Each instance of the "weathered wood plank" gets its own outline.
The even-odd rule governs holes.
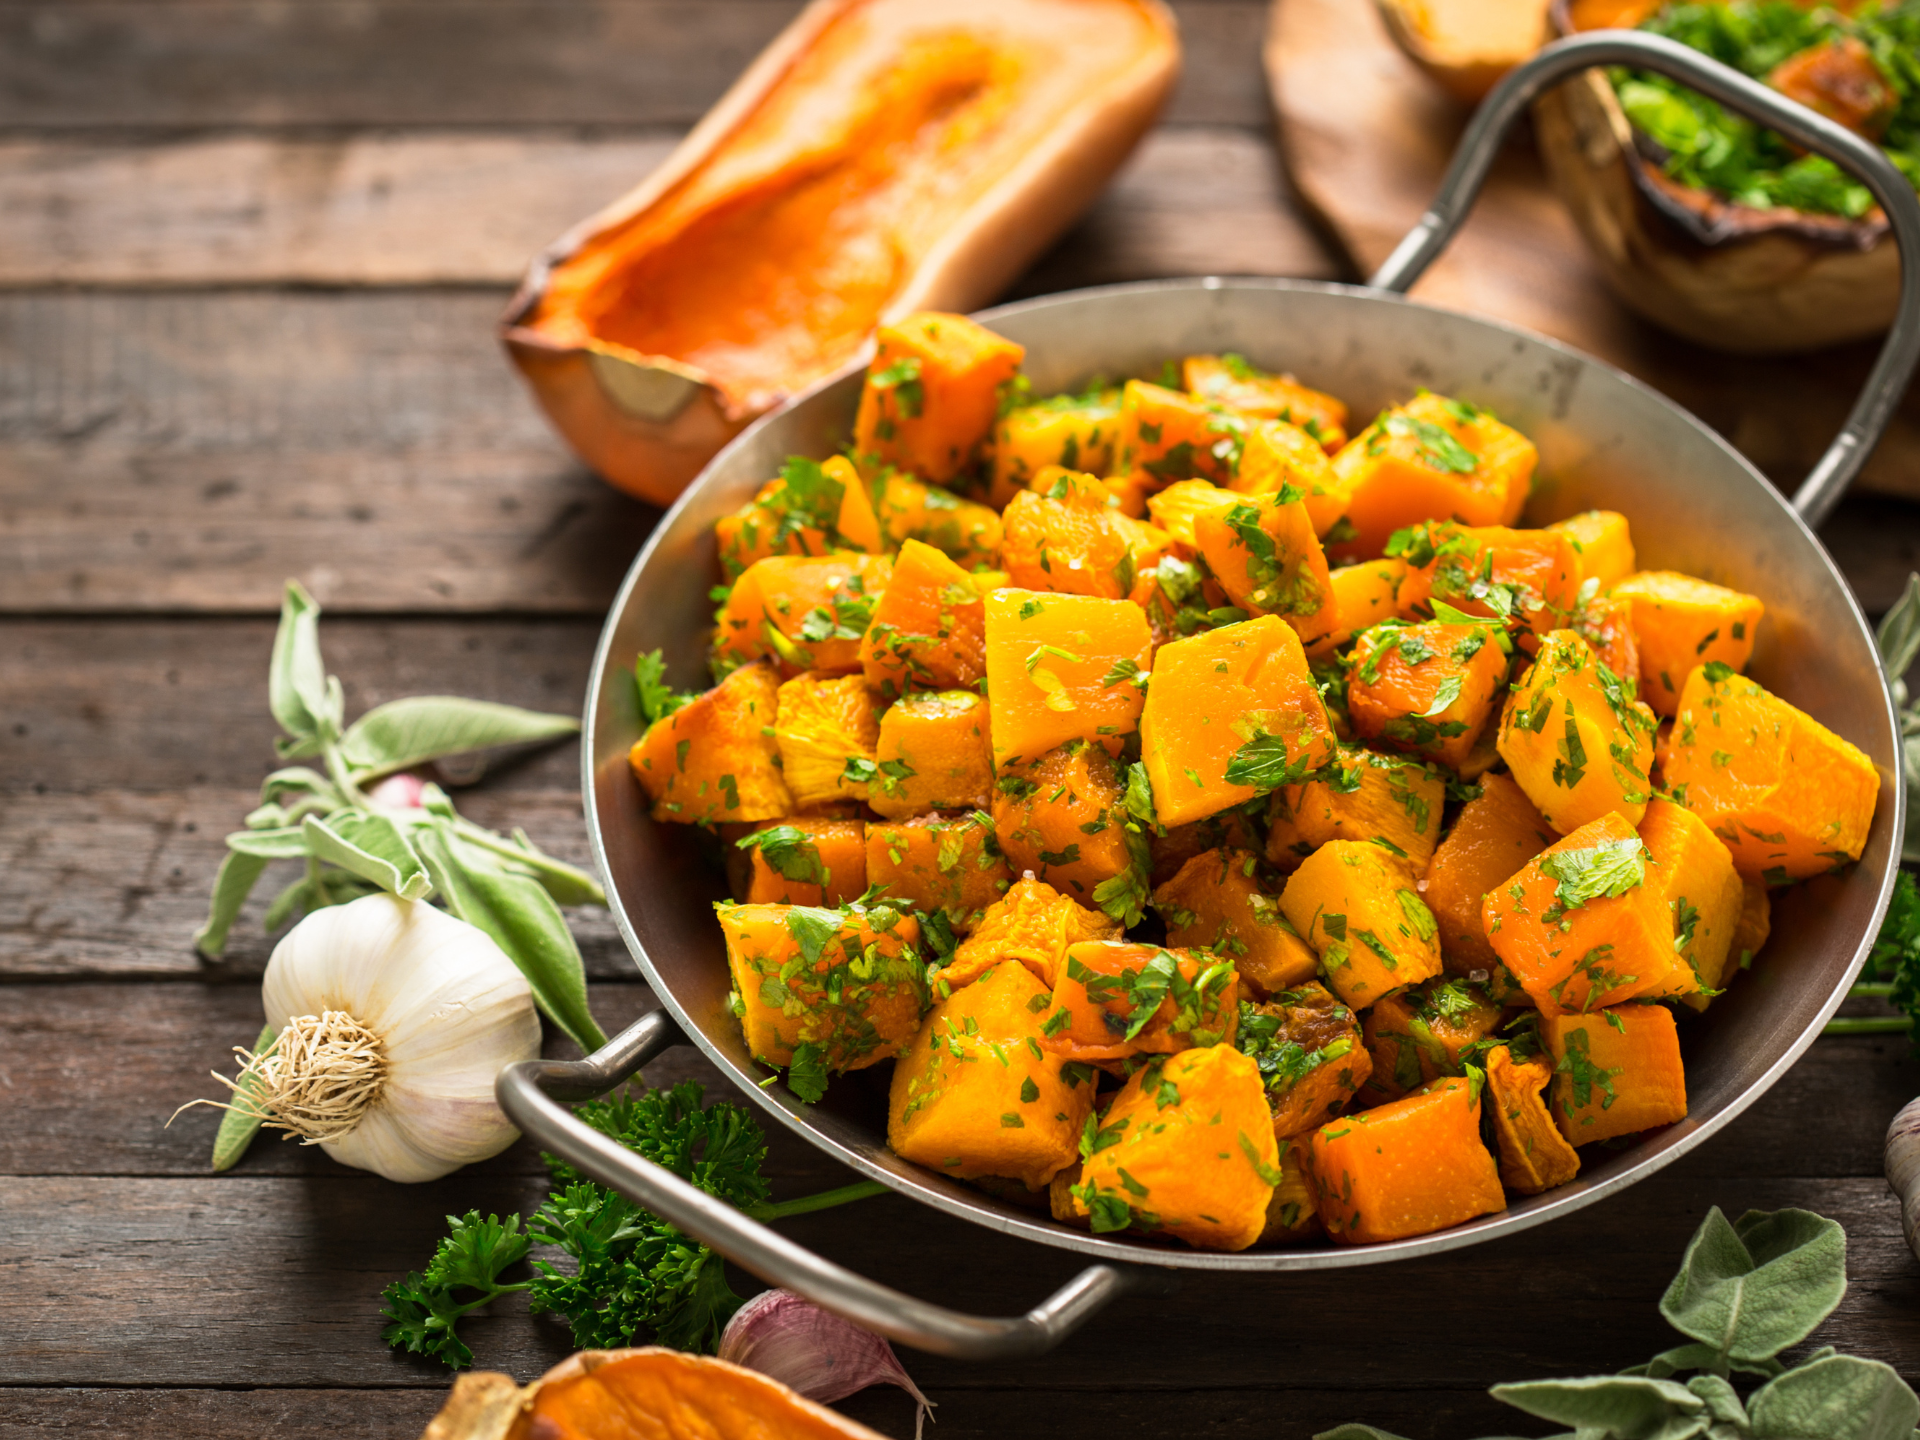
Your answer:
[[[1420,1344],[1394,1347],[1394,1385],[1448,1391],[1504,1378],[1615,1370],[1673,1343],[1654,1306],[1704,1209],[1811,1205],[1847,1226],[1854,1286],[1819,1338],[1861,1354],[1909,1365],[1920,1343],[1920,1315],[1907,1300],[1913,1266],[1883,1181],[1720,1179],[1709,1152],[1580,1214],[1478,1250],[1389,1267],[1284,1277],[1185,1275],[1171,1295],[1125,1302],[1094,1318],[1059,1356],[980,1367],[909,1355],[914,1375],[932,1387],[1051,1388],[1120,1388],[1145,1391],[1248,1387],[1247,1368],[1199,1366],[1190,1336],[1246,1356],[1296,1353],[1309,1342],[1324,1356],[1362,1356],[1378,1348],[1380,1315],[1401,1313],[1409,1296],[1444,1294],[1455,1324],[1422,1328]],[[461,1176],[404,1190],[369,1177],[226,1178],[199,1180],[48,1177],[0,1179],[0,1262],[11,1282],[0,1293],[0,1323],[10,1340],[0,1359],[0,1384],[93,1384],[101,1374],[136,1375],[147,1385],[417,1386],[445,1372],[386,1352],[378,1338],[378,1290],[427,1255],[448,1211],[529,1206],[538,1186],[518,1178]],[[857,1218],[831,1212],[783,1222],[793,1238],[902,1288],[982,1313],[1017,1313],[1080,1267],[1072,1256],[1012,1240],[890,1196],[862,1202]],[[505,1302],[471,1330],[478,1363],[527,1378],[570,1349],[565,1326]],[[1369,1367],[1260,1366],[1257,1384],[1281,1407],[1294,1391],[1346,1390],[1357,1407],[1378,1385]],[[1578,1323],[1541,1324],[1546,1316],[1578,1316]]]
[[[194,1436],[201,1440],[253,1440],[270,1434],[278,1440],[336,1440],[342,1434],[372,1434],[399,1440],[416,1437],[445,1400],[444,1387],[369,1392],[357,1389],[122,1389],[63,1387],[0,1389],[0,1440],[25,1440],[29,1437],[58,1437],[62,1440],[125,1440],[152,1435]]]
[[[72,285],[191,286],[308,283],[354,285],[516,284],[532,253],[634,185],[671,151],[677,136],[459,135],[362,134],[320,139],[231,136],[166,144],[112,144],[64,139],[0,142],[0,286]]]
[[[0,7],[0,128],[154,129],[325,126],[683,126],[692,124],[801,6],[798,0],[385,0],[277,6],[242,0],[176,0],[162,5],[126,0],[29,0]],[[1182,123],[1262,125],[1267,112],[1257,59],[1263,0],[1174,0],[1186,51],[1186,76],[1168,114]]]

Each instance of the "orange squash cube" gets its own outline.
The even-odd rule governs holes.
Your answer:
[[[741,1020],[749,1053],[768,1066],[839,1072],[864,1068],[904,1053],[918,1030],[928,999],[917,920],[892,907],[854,905],[835,910],[777,905],[716,905],[725,940],[733,990],[732,1003]],[[789,1085],[805,1083],[795,1074]]]
[[[1344,516],[1349,496],[1334,472],[1326,450],[1307,432],[1279,420],[1268,420],[1254,424],[1247,433],[1237,473],[1230,482],[1231,489],[1242,494],[1260,496],[1297,491],[1317,536],[1326,537]]]
[[[1618,812],[1637,825],[1651,796],[1650,772],[1658,723],[1652,711],[1635,699],[1632,685],[1599,663],[1588,643],[1572,630],[1558,630],[1544,637],[1534,664],[1509,693],[1497,737],[1499,754],[1531,801],[1554,828],[1565,835],[1603,815]]]
[[[1244,1250],[1260,1237],[1280,1174],[1278,1150],[1255,1063],[1228,1045],[1212,1045],[1147,1063],[1129,1079],[1083,1140],[1081,1181],[1071,1189],[1074,1210],[1089,1217],[1095,1234],[1133,1228],[1174,1236],[1201,1249]]]
[[[1060,395],[1013,408],[998,420],[993,431],[989,504],[1003,508],[1045,467],[1056,466],[1072,471],[1106,475],[1114,470],[1120,411],[1120,390],[1100,389],[1077,395]]]
[[[1307,1159],[1309,1136],[1300,1135],[1281,1138],[1277,1140],[1278,1164],[1281,1177],[1270,1200],[1265,1225],[1258,1243],[1264,1246],[1280,1247],[1307,1243],[1325,1235],[1318,1218],[1317,1196]]]
[[[1151,858],[1151,880],[1156,887],[1174,878],[1187,861],[1210,850],[1225,848],[1257,851],[1263,841],[1245,806],[1172,828],[1159,827],[1147,836]]]
[[[652,724],[630,750],[629,765],[650,801],[654,820],[694,824],[775,819],[797,808],[782,776],[776,743],[769,731],[776,717],[779,681],[773,667],[762,662],[737,668],[721,684]]]
[[[1082,941],[1119,939],[1123,927],[1100,911],[1084,907],[1051,886],[1029,877],[1015,880],[1004,896],[990,905],[972,933],[957,946],[949,963],[930,977],[936,996],[970,983],[1005,959],[1024,965],[1046,991],[1052,992],[1069,947]]]
[[[1579,1146],[1676,1122],[1687,1115],[1686,1085],[1675,1020],[1669,1010],[1657,1005],[1621,1005],[1593,1015],[1543,1016],[1540,1032],[1554,1061],[1551,1109],[1564,1137],[1572,1145]]]
[[[1276,1136],[1283,1141],[1344,1112],[1370,1076],[1372,1061],[1363,1043],[1357,1015],[1318,983],[1307,982],[1297,988],[1274,993],[1265,1003],[1243,1004],[1235,1045],[1254,1060],[1266,1087]]]
[[[1252,615],[1278,615],[1294,628],[1306,644],[1337,631],[1340,621],[1338,606],[1333,597],[1326,560],[1298,490],[1286,488],[1275,494],[1248,498],[1227,509],[1203,511],[1193,518],[1197,546],[1213,574],[1235,604]]]
[[[1743,904],[1730,948],[1727,970],[1723,970],[1723,986],[1730,979],[1735,968],[1743,970],[1749,967],[1753,958],[1760,953],[1770,935],[1770,897],[1766,886],[1760,881],[1742,876]]]
[[[1505,1018],[1505,1011],[1476,987],[1457,981],[1429,984],[1380,1001],[1368,1012],[1362,1032],[1372,1060],[1372,1078],[1359,1096],[1363,1105],[1382,1104],[1443,1076],[1462,1074],[1469,1055],[1496,1030]]]
[[[1218,849],[1191,858],[1174,877],[1153,891],[1153,904],[1165,920],[1169,947],[1207,950],[1232,960],[1246,990],[1259,998],[1309,981],[1317,970],[1318,957],[1290,926],[1273,896],[1260,884],[1258,855],[1246,850]]]
[[[994,967],[977,981],[936,1002],[893,1072],[889,1094],[888,1144],[901,1157],[955,1178],[1009,1177],[1036,1191],[1078,1158],[1080,1137],[1093,1106],[1094,1078],[1077,1071],[1068,1076],[1068,1062],[1040,1048],[1038,1023],[1047,993],[1022,965],[1009,961]]]
[[[987,700],[973,690],[919,691],[899,700],[881,714],[873,753],[874,773],[867,797],[869,805],[883,817],[898,819],[944,809],[981,809],[991,802],[994,783]]]
[[[1384,620],[1398,616],[1398,592],[1408,570],[1406,562],[1396,557],[1342,566],[1329,572],[1329,582],[1339,617],[1339,627],[1333,639],[1342,642]]]
[[[1824,873],[1858,858],[1864,847],[1880,791],[1880,776],[1866,754],[1801,711],[1722,665],[1697,666],[1685,683],[1664,776],[1672,796],[1705,821],[1730,851],[1741,875],[1778,885]]]
[[[955,933],[969,933],[991,905],[1005,894],[1014,877],[990,830],[975,814],[956,816],[929,815],[896,822],[869,822],[865,830],[868,886],[878,894],[925,913],[944,912]]]
[[[1325,1123],[1313,1133],[1308,1157],[1318,1191],[1320,1215],[1330,1235],[1344,1244],[1380,1243],[1430,1233],[1506,1208],[1495,1160],[1480,1139],[1480,1086],[1465,1078],[1448,1077],[1393,1103]]]
[[[992,566],[1004,539],[1001,518],[994,510],[897,471],[888,471],[876,484],[876,518],[889,545],[901,545],[914,538],[944,553],[968,571]]]
[[[1233,1042],[1237,1018],[1237,979],[1231,961],[1186,951],[1117,940],[1079,942],[1069,946],[1052,991],[1052,1008],[1042,1017],[1043,1046],[1071,1059],[1090,1062],[1117,1061],[1133,1055],[1161,1053]]]
[[[1496,625],[1473,623],[1405,623],[1389,620],[1362,633],[1355,644],[1347,684],[1347,708],[1353,731],[1363,739],[1422,754],[1456,770],[1464,767],[1489,725],[1508,666],[1504,637]]]
[[[1499,1046],[1488,1053],[1484,1099],[1494,1120],[1498,1146],[1500,1180],[1509,1190],[1525,1195],[1539,1194],[1575,1179],[1580,1167],[1579,1156],[1557,1128],[1543,1095],[1553,1075],[1552,1062],[1539,1055],[1516,1061],[1509,1046]]]
[[[1626,600],[1600,596],[1588,596],[1577,606],[1569,627],[1586,640],[1600,662],[1616,676],[1632,682],[1641,670],[1637,640],[1631,618],[1631,607]]]
[[[1127,829],[1123,779],[1112,759],[1100,747],[1076,740],[1033,761],[1009,767],[998,779],[993,804],[993,821],[1000,846],[1015,874],[1030,874],[1086,905],[1108,908],[1108,913],[1126,913],[1114,905],[1109,882],[1122,883],[1127,876],[1143,887],[1146,856],[1136,854]]]
[[[1435,920],[1417,894],[1411,870],[1376,845],[1338,839],[1322,846],[1303,862],[1282,891],[1280,907],[1296,931],[1317,950],[1326,984],[1348,1005],[1361,1010],[1441,972]]]
[[[1434,852],[1446,799],[1446,782],[1442,775],[1420,762],[1354,747],[1344,747],[1330,775],[1276,791],[1271,803],[1267,855],[1280,869],[1291,870],[1321,845],[1336,839],[1370,841],[1417,868],[1424,868]]]
[[[786,677],[811,669],[829,675],[861,670],[860,646],[875,604],[888,584],[893,564],[888,557],[840,552],[824,556],[775,556],[757,561],[736,581],[718,615],[714,647],[716,664],[727,668],[765,657],[775,659]]]
[[[1652,864],[1646,846],[1623,815],[1612,811],[1566,836],[1484,897],[1483,916],[1488,942],[1544,1014],[1586,1013],[1645,994],[1669,994],[1692,988],[1690,967],[1674,951],[1674,928],[1657,865]]]
[[[1337,743],[1297,633],[1281,619],[1270,615],[1204,632],[1160,647],[1140,723],[1143,762],[1151,785],[1158,824],[1171,827],[1212,815],[1286,783],[1294,783],[1336,758]]]
[[[1251,426],[1248,418],[1206,403],[1183,393],[1139,380],[1129,380],[1123,388],[1119,446],[1115,469],[1118,474],[1144,474],[1156,486],[1197,476],[1225,486],[1238,473],[1243,445]]]
[[[1583,512],[1554,523],[1547,527],[1564,533],[1573,544],[1578,559],[1580,582],[1595,581],[1599,590],[1605,591],[1636,571],[1636,559],[1627,518],[1620,513],[1595,509]]]
[[[984,640],[984,603],[970,576],[939,549],[909,538],[898,552],[886,590],[873,605],[869,625],[860,639],[859,658],[867,686],[893,700],[916,689],[949,690],[975,687],[985,673]]]
[[[735,843],[748,853],[750,866],[743,901],[749,905],[774,904],[836,907],[860,899],[866,888],[865,824],[859,820],[795,815],[777,825],[762,825]]]
[[[1395,531],[1430,520],[1456,520],[1470,526],[1509,526],[1518,519],[1526,501],[1538,453],[1529,439],[1470,404],[1424,393],[1403,406],[1390,410],[1357,435],[1333,459],[1336,478],[1349,495],[1346,517],[1354,533],[1333,551],[1344,558],[1369,558],[1381,554]]]
[[[1764,608],[1761,599],[1676,572],[1650,571],[1633,574],[1612,587],[1611,597],[1628,605],[1637,644],[1641,698],[1662,716],[1674,717],[1681,706],[1681,687],[1695,667],[1715,662],[1740,672],[1749,661]]]
[[[986,661],[993,747],[997,765],[1004,766],[1021,757],[1034,758],[1071,740],[1112,741],[1135,730],[1144,705],[1143,684],[1153,662],[1153,646],[1144,611],[1129,601],[1005,588],[990,593],[985,602]]]
[[[1712,992],[1723,988],[1744,898],[1743,886],[1728,849],[1699,817],[1663,797],[1654,798],[1637,830],[1646,846],[1673,919],[1676,949],[1692,970],[1682,994],[1691,1004],[1698,991]]]
[[[1116,599],[1129,596],[1139,572],[1153,568],[1173,540],[1157,527],[1123,514],[1112,492],[1095,477],[1060,472],[1044,493],[1029,489],[1015,496],[1005,510],[1000,562],[1015,587]]]
[[[1486,935],[1482,904],[1486,894],[1507,881],[1559,838],[1509,775],[1494,773],[1481,777],[1479,796],[1465,803],[1451,830],[1436,848],[1427,869],[1424,898],[1435,917],[1446,971],[1456,977],[1492,971],[1502,963]]]
[[[1305,431],[1331,454],[1345,445],[1348,407],[1335,397],[1306,387],[1290,375],[1268,373],[1249,363],[1244,356],[1231,354],[1187,356],[1182,365],[1182,385],[1199,399],[1255,418],[1283,420]]]
[[[1199,549],[1194,522],[1202,514],[1227,512],[1242,502],[1235,492],[1201,479],[1189,479],[1174,482],[1149,497],[1146,503],[1152,522],[1179,543],[1193,549]]]
[[[1567,626],[1575,610],[1579,588],[1578,559],[1569,536],[1554,530],[1517,530],[1501,526],[1472,528],[1447,523],[1413,528],[1399,553],[1411,566],[1398,594],[1399,611],[1422,619],[1434,615],[1439,601],[1462,613],[1497,619],[1512,629],[1524,629],[1537,636]]]
[[[880,728],[880,705],[859,674],[833,678],[805,672],[780,685],[773,728],[785,781],[797,808],[804,809],[844,799],[865,800],[876,781],[880,789],[898,788],[892,772],[878,772],[873,764]]]
[[[778,554],[823,556],[834,550],[879,552],[882,538],[867,487],[844,455],[819,462],[797,456],[789,458],[780,477],[768,482],[744,508],[715,522],[715,536],[723,571],[730,583],[757,560]]]
[[[991,332],[964,316],[923,311],[878,329],[876,352],[868,370],[855,421],[855,449],[861,456],[899,467],[937,485],[959,472],[995,422],[1003,387],[1015,378],[1024,355],[1024,348]]]

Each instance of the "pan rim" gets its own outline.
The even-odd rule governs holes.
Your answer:
[[[923,1183],[917,1167],[889,1153],[885,1165],[826,1134],[711,1045],[694,1018],[656,973],[610,873],[599,807],[595,759],[598,703],[607,682],[616,632],[642,574],[684,508],[736,449],[748,445],[763,428],[865,366],[872,342],[851,361],[757,420],[715,455],[660,518],[631,565],[607,613],[590,670],[581,732],[583,807],[591,853],[621,937],[651,989],[688,1039],[735,1085],[792,1132],[864,1177],[957,1218],[1096,1261],[1170,1269],[1259,1273],[1339,1269],[1437,1255],[1560,1219],[1638,1183],[1697,1148],[1754,1104],[1803,1056],[1842,1001],[1884,918],[1899,866],[1894,863],[1881,875],[1867,932],[1856,942],[1854,958],[1811,1022],[1755,1080],[1704,1121],[1689,1117],[1662,1131],[1647,1154],[1600,1180],[1579,1180],[1505,1210],[1433,1234],[1364,1246],[1210,1252],[1090,1235],[1002,1204],[983,1193],[963,1198]],[[1758,469],[1700,417],[1618,367],[1558,340],[1505,321],[1473,315],[1363,286],[1284,277],[1205,276],[1128,282],[1051,293],[974,312],[982,324],[1067,303],[1177,290],[1208,291],[1243,290],[1308,292],[1413,308],[1539,346],[1617,379],[1699,431],[1785,514],[1806,538],[1860,633],[1871,646],[1874,635],[1850,587],[1813,531]],[[1896,766],[1889,823],[1895,835],[1904,834],[1905,786]],[[1899,733],[1891,692],[1881,684],[1875,721]]]

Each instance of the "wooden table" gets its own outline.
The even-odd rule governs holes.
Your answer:
[[[796,6],[783,0],[307,0],[23,0],[0,5],[0,754],[0,1435],[413,1436],[442,1399],[447,1375],[380,1344],[378,1290],[426,1257],[446,1211],[528,1209],[540,1192],[538,1160],[525,1145],[439,1184],[404,1189],[270,1140],[226,1177],[205,1173],[212,1116],[165,1119],[260,1022],[256,979],[269,948],[250,921],[221,965],[189,949],[219,853],[272,761],[263,679],[280,583],[297,575],[329,606],[322,636],[351,708],[436,690],[576,711],[602,609],[655,515],[600,485],[552,439],[493,345],[489,328],[525,255],[654,162]],[[1121,1302],[1050,1358],[991,1368],[905,1357],[940,1408],[940,1440],[979,1434],[1297,1436],[1359,1417],[1416,1437],[1461,1437],[1514,1428],[1482,1392],[1491,1381],[1622,1367],[1672,1343],[1653,1306],[1704,1209],[1810,1205],[1846,1223],[1854,1288],[1820,1339],[1915,1370],[1920,1344],[1915,1272],[1880,1175],[1880,1134],[1920,1077],[1894,1040],[1825,1040],[1739,1123],[1657,1178],[1565,1222],[1437,1262],[1314,1278],[1190,1279],[1165,1299]],[[1258,61],[1264,7],[1244,0],[1184,2],[1189,76],[1166,123],[1082,226],[1020,285],[1023,293],[1116,279],[1214,270],[1329,275],[1336,266],[1296,217],[1277,169]],[[788,1223],[793,1235],[903,1288],[993,1313],[1024,1307],[1075,1267],[1066,1255],[1010,1242],[890,1198]],[[582,859],[576,759],[569,747],[506,768],[461,800],[467,812]],[[1850,504],[1828,533],[1871,609],[1883,607],[1914,558],[1916,510],[1879,498]],[[569,1351],[565,1328],[514,1309],[471,1326],[479,1363],[528,1379]],[[577,916],[602,1019],[612,1030],[653,1003],[604,916]],[[776,1135],[770,1165],[784,1194],[836,1183],[834,1167]],[[889,1434],[909,1433],[910,1405],[878,1390],[844,1407]],[[703,1070],[680,1051],[649,1074],[657,1082]]]

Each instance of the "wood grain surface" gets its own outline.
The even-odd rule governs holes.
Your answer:
[[[220,964],[189,949],[222,844],[273,763],[264,671],[282,581],[297,575],[328,605],[322,643],[353,712],[407,693],[461,693],[572,713],[606,604],[655,513],[602,487],[552,437],[498,352],[491,329],[525,252],[637,179],[798,6],[791,0],[34,0],[0,5],[0,1098],[0,1437],[413,1437],[444,1397],[447,1373],[379,1343],[378,1290],[424,1260],[447,1211],[535,1204],[542,1166],[527,1144],[433,1186],[398,1188],[297,1145],[263,1140],[231,1176],[205,1174],[211,1112],[169,1118],[258,1027],[257,977],[271,949],[254,903]],[[1507,1432],[1514,1416],[1484,1396],[1492,1381],[1620,1367],[1671,1343],[1653,1305],[1704,1209],[1810,1205],[1848,1225],[1854,1286],[1820,1339],[1912,1369],[1920,1352],[1915,1273],[1877,1169],[1885,1120],[1920,1084],[1901,1041],[1824,1040],[1740,1121],[1670,1170],[1569,1220],[1435,1262],[1317,1278],[1207,1279],[1120,1303],[1050,1358],[989,1368],[904,1356],[940,1408],[936,1436],[1304,1437],[1351,1418],[1424,1440]],[[1186,0],[1187,72],[1170,116],[1082,223],[1013,288],[1017,294],[1175,273],[1347,274],[1366,257],[1325,247],[1282,174],[1260,53],[1267,9],[1249,0]],[[794,1237],[903,1289],[996,1314],[1024,1308],[1078,1268],[1074,1261],[889,1198],[784,1223]],[[456,796],[462,812],[584,861],[576,745],[510,757]],[[1849,500],[1825,533],[1865,605],[1884,609],[1915,560],[1920,510],[1881,495]],[[470,1326],[479,1362],[529,1379],[569,1350],[565,1328],[507,1301]],[[655,1003],[604,912],[573,918],[603,1022],[622,1025]],[[1720,363],[1678,351],[1676,389],[1758,454],[1782,417],[1685,371]],[[768,1136],[776,1190],[799,1195],[846,1177],[783,1130]],[[898,1391],[873,1390],[840,1407],[888,1435],[910,1434],[913,1408]],[[1304,145],[1360,93],[1334,74],[1290,132]],[[650,1080],[721,1082],[696,1051],[680,1048],[648,1068]],[[1356,187],[1377,148],[1343,160]]]

